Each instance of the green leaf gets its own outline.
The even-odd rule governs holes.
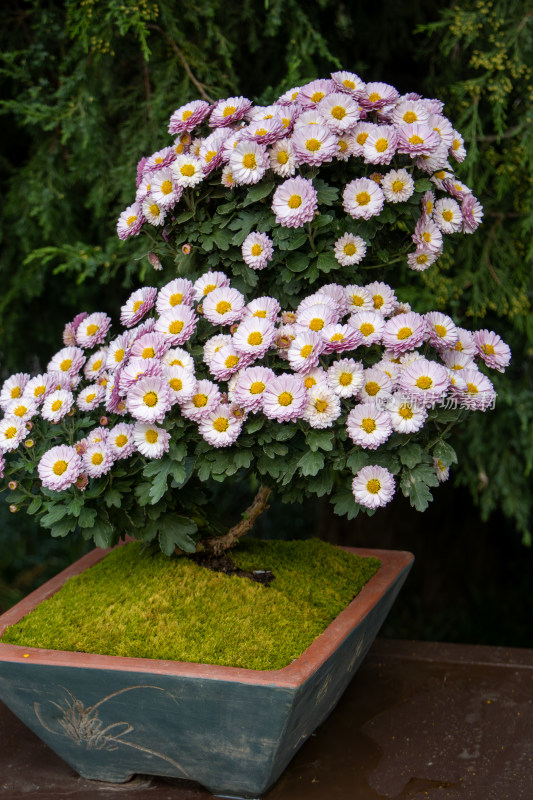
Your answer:
[[[367,453],[361,450],[359,450],[351,453],[348,457],[346,463],[347,468],[351,470],[354,475],[360,471],[363,467],[367,465],[369,461],[369,457]]]
[[[104,501],[108,507],[115,507],[120,508],[122,499],[122,494],[116,489],[109,489],[104,496]]]
[[[414,468],[422,459],[423,455],[423,451],[421,446],[415,443],[408,443],[399,448],[399,456],[402,464],[410,468]]]
[[[191,211],[186,211],[177,216],[175,221],[178,225],[179,224],[189,221],[194,215],[195,214]]]
[[[36,495],[26,510],[29,515],[35,514],[41,507],[43,501],[41,497],[37,496]]]
[[[330,430],[326,431],[311,430],[306,433],[306,443],[314,453],[319,449],[329,452],[333,449],[334,443],[334,432]]]
[[[93,540],[96,546],[105,549],[112,546],[114,537],[114,529],[108,520],[100,518],[95,524],[91,530]]]
[[[40,523],[43,527],[50,528],[55,524],[61,520],[67,514],[67,510],[65,506],[59,505],[53,506],[48,506],[48,511],[39,519]]]
[[[78,495],[71,500],[67,505],[67,512],[72,515],[76,517],[79,515],[84,505],[84,498]]]
[[[313,185],[317,193],[317,199],[319,204],[330,206],[338,199],[339,193],[338,189],[329,185],[321,179],[314,179]]]
[[[54,525],[53,525],[50,531],[50,535],[54,538],[63,538],[71,532],[76,528],[76,519],[72,517],[66,517]]]
[[[298,463],[302,476],[314,476],[324,467],[324,455],[319,452],[314,452],[310,451],[305,453],[299,460]]]
[[[415,192],[419,192],[424,193],[424,192],[432,190],[434,187],[430,180],[426,178],[421,178],[423,179],[416,180],[414,186]]]
[[[457,462],[457,456],[455,450],[447,442],[441,441],[435,445],[433,452],[433,457],[441,461],[444,466],[448,467],[452,464]]]
[[[78,524],[83,528],[93,528],[97,514],[97,512],[95,509],[84,507],[81,511],[78,518]]]
[[[427,484],[422,480],[417,480],[410,471],[403,471],[400,484],[403,495],[409,498],[411,506],[421,512],[425,511],[433,498]]]
[[[135,495],[138,502],[140,506],[145,506],[151,502],[150,492],[153,485],[149,482],[141,482],[135,486]]]
[[[332,498],[332,502],[334,509],[334,513],[339,516],[345,516],[350,520],[356,517],[360,510],[360,506],[356,503],[352,492],[348,489],[340,489]]]
[[[266,198],[273,190],[276,184],[272,182],[260,182],[248,190],[246,197],[241,207],[245,207]]]
[[[310,258],[307,254],[300,252],[295,252],[290,254],[287,258],[285,262],[287,268],[292,272],[298,273],[304,271],[309,265]]]
[[[161,549],[166,555],[172,555],[176,547],[185,552],[194,552],[196,549],[196,540],[192,537],[198,530],[196,523],[192,519],[175,514],[164,517],[161,521],[159,535],[159,541]]]
[[[264,418],[260,417],[255,418],[250,420],[246,424],[246,429],[247,433],[251,434],[255,433],[260,430],[263,426],[265,422]]]
[[[308,240],[308,236],[304,233],[293,234],[287,241],[286,246],[287,247],[279,249],[296,250],[302,247]]]
[[[335,256],[333,252],[328,251],[324,253],[320,253],[317,261],[317,265],[320,271],[328,273],[330,271],[334,269],[338,269],[340,265]]]

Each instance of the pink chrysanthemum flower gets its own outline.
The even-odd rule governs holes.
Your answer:
[[[359,311],[351,315],[347,323],[361,334],[361,345],[368,347],[374,344],[381,342],[382,335],[385,325],[385,321],[383,315],[376,311]]]
[[[348,302],[345,293],[345,288],[342,284],[335,283],[325,285],[320,288],[319,293],[323,298],[326,297],[326,303],[335,302],[339,315],[343,316],[347,314],[349,310]],[[324,303],[324,298],[319,301]]]
[[[172,346],[177,346],[182,344],[189,340],[195,330],[198,320],[196,313],[191,307],[184,305],[180,305],[166,311],[157,319],[154,332],[163,334]]]
[[[298,100],[300,89],[302,87],[293,87],[288,90],[276,100],[277,104],[290,104],[294,103]]]
[[[362,121],[357,123],[351,135],[350,146],[352,155],[363,157],[363,149],[368,136],[374,131],[379,130],[379,126],[372,123]]]
[[[309,126],[317,126],[315,125],[325,126],[325,120],[323,116],[317,108],[313,108],[301,112],[295,120],[293,128],[293,133],[300,129],[307,130],[309,133]]]
[[[185,131],[190,132],[198,125],[202,123],[209,113],[211,108],[210,104],[202,100],[195,100],[182,106],[173,113],[169,121],[168,132],[172,135],[180,134]]]
[[[247,316],[242,319],[233,335],[233,345],[238,353],[251,356],[255,359],[262,358],[273,343],[277,332],[273,322],[269,319],[251,316]]]
[[[282,422],[293,421],[302,417],[307,404],[307,392],[302,376],[291,374],[284,374],[271,380],[263,393],[263,412],[270,419],[274,419]]]
[[[109,430],[109,434],[107,440],[107,445],[115,460],[129,457],[135,451],[135,444],[133,436],[134,425],[126,423],[119,423]]]
[[[180,405],[183,416],[197,422],[208,415],[212,410],[218,406],[221,401],[221,394],[217,385],[208,380],[199,380],[196,385],[193,395]]]
[[[389,285],[383,282],[376,281],[366,285],[366,290],[370,293],[373,303],[373,308],[385,317],[390,315],[394,310],[398,302],[394,292]]]
[[[419,347],[427,338],[427,328],[426,321],[424,317],[414,312],[408,312],[406,313],[401,313],[392,317],[386,322],[382,337],[382,342],[385,347],[395,353],[402,353]]]
[[[339,316],[337,309],[333,304],[316,303],[298,310],[297,317],[297,325],[301,331],[307,330],[318,334],[326,325],[337,323]]]
[[[242,119],[252,107],[252,102],[248,99],[242,96],[232,97],[216,102],[209,116],[209,123],[211,127],[224,127],[229,125],[238,120]]]
[[[39,461],[38,468],[38,474],[43,486],[54,491],[63,491],[73,484],[77,479],[82,469],[82,461],[75,448],[67,446],[55,446],[46,452]]]
[[[82,456],[82,469],[90,478],[97,478],[108,473],[114,462],[114,455],[109,447],[105,443],[97,444],[96,443],[87,447]]]
[[[395,154],[398,138],[397,130],[394,126],[382,125],[372,129],[367,136],[363,146],[363,158],[367,163],[376,164],[389,164]]]
[[[346,422],[347,432],[353,443],[360,446],[365,449],[376,449],[388,439],[392,432],[392,426],[389,413],[385,410],[380,409],[374,402],[367,402],[358,405],[350,411]]]
[[[449,148],[449,152],[452,157],[459,163],[463,162],[466,157],[467,153],[466,149],[464,145],[464,140],[462,136],[458,131],[454,130],[453,133],[453,138],[451,146]]]
[[[348,133],[344,134],[337,134],[337,150],[335,154],[335,159],[341,161],[348,161],[351,155],[352,136]]]
[[[333,160],[337,150],[337,138],[327,126],[320,124],[314,124],[312,125],[304,125],[300,127],[295,127],[291,140],[292,147],[298,162],[316,166]]]
[[[343,194],[343,207],[346,213],[357,219],[369,219],[373,216],[379,215],[383,207],[385,198],[380,186],[370,179],[366,178],[357,178],[346,185]]]
[[[218,349],[209,363],[209,369],[211,373],[218,381],[227,380],[241,369],[249,365],[254,356],[237,352],[232,343],[229,343]]]
[[[476,345],[474,339],[473,333],[471,331],[458,327],[456,328],[458,335],[458,340],[453,349],[458,352],[474,357],[477,351]]]
[[[448,234],[459,232],[462,228],[463,220],[460,207],[456,200],[448,197],[437,200],[435,204],[433,215],[433,220],[443,233]]]
[[[446,367],[451,371],[455,373],[465,369],[475,369],[476,367],[473,356],[454,350],[448,350],[441,353],[441,358]]]
[[[103,400],[105,395],[105,391],[104,387],[98,384],[93,384],[86,387],[79,392],[76,402],[79,408],[84,411],[94,410]]]
[[[166,414],[172,405],[169,387],[164,379],[156,377],[145,377],[136,382],[129,390],[126,399],[126,406],[129,413],[137,420],[145,423],[162,422]]]
[[[218,288],[225,287],[229,287],[230,281],[228,277],[223,273],[218,271],[213,272],[209,271],[198,278],[194,284],[194,299],[201,302],[209,293]]]
[[[394,383],[390,376],[377,366],[363,370],[363,381],[358,393],[358,397],[361,402],[373,402],[377,404],[385,405],[393,389]]]
[[[348,324],[331,323],[325,326],[320,332],[325,354],[329,354],[335,352],[339,353],[354,350],[362,343],[363,338],[360,332]]]
[[[435,205],[435,194],[431,191],[426,191],[422,197],[421,202],[421,210],[423,218],[431,217],[433,213]]]
[[[147,158],[144,167],[143,174],[149,173],[153,174],[164,168],[169,166],[174,160],[176,156],[173,147],[166,147],[157,151]]]
[[[451,317],[435,311],[425,314],[425,318],[430,342],[432,346],[439,350],[454,348],[458,341],[458,331]]]
[[[352,284],[345,287],[345,293],[348,305],[348,310],[354,313],[361,311],[373,310],[374,308],[372,297],[366,288],[353,284]]]
[[[83,372],[86,379],[96,381],[106,370],[108,347],[101,348],[90,356],[84,366]]]
[[[366,244],[361,237],[350,233],[346,233],[335,242],[334,249],[335,257],[341,266],[350,266],[359,263],[364,258],[367,248]]]
[[[321,367],[315,367],[302,375],[306,389],[310,390],[314,387],[325,384],[328,385],[327,374],[325,370]]]
[[[324,344],[320,335],[309,330],[305,332],[298,333],[288,349],[288,359],[292,369],[296,372],[306,372],[318,365],[319,358],[324,349]]]
[[[480,226],[483,216],[483,208],[477,199],[472,194],[465,196],[461,204],[461,211],[463,220],[462,233],[471,234]]]
[[[392,86],[381,82],[370,82],[365,85],[364,90],[358,93],[358,99],[362,107],[370,111],[380,109],[386,106],[394,104],[398,101],[400,96],[398,91]]]
[[[221,180],[221,184],[227,188],[232,189],[236,186],[236,183],[231,168],[227,165],[222,169]]]
[[[266,267],[268,262],[272,259],[273,253],[273,244],[271,239],[265,233],[253,232],[247,236],[242,245],[241,251],[244,260],[247,265],[256,270],[260,270]]]
[[[420,155],[415,157],[414,162],[417,167],[427,174],[432,175],[431,180],[439,189],[444,190],[442,184],[444,179],[454,176],[448,161],[448,150],[440,143],[436,150],[430,155]],[[444,177],[434,177],[437,176],[441,175]]]
[[[413,401],[427,408],[433,406],[444,398],[449,386],[449,377],[446,367],[424,358],[419,358],[401,372],[398,379],[398,384],[401,390]]]
[[[58,389],[49,394],[44,401],[41,410],[42,417],[51,422],[58,423],[70,410],[74,403],[74,396],[70,390]]]
[[[281,309],[279,302],[275,298],[268,296],[253,299],[245,308],[243,318],[254,317],[271,320],[272,322],[276,322]]]
[[[424,247],[418,246],[415,251],[408,254],[407,257],[407,263],[409,268],[419,272],[424,271],[432,265],[437,260],[439,253],[430,251]]]
[[[145,221],[140,203],[135,202],[124,210],[120,215],[117,224],[117,235],[121,240],[125,240],[131,236],[135,236],[139,235],[142,225]]]
[[[188,400],[193,396],[197,382],[193,372],[183,366],[175,365],[165,367],[164,371],[164,375],[171,392],[171,400],[173,404],[177,402],[182,403]]]
[[[19,445],[28,435],[30,431],[26,427],[25,421],[15,416],[5,416],[0,422],[0,453],[3,453],[15,450]]]
[[[296,159],[290,139],[285,138],[279,140],[272,146],[268,152],[270,167],[275,174],[283,178],[288,178],[295,174],[296,167]]]
[[[233,338],[231,334],[219,334],[210,338],[205,342],[203,350],[203,361],[209,366],[216,353],[223,347],[227,345],[232,345],[233,341]]]
[[[447,151],[452,145],[454,137],[454,130],[452,125],[448,119],[440,114],[431,114],[429,120],[429,126],[436,132],[439,137],[439,140],[445,147]]]
[[[333,81],[328,79],[317,79],[301,87],[298,96],[298,102],[305,107],[315,107],[322,99],[335,90],[335,85]]]
[[[191,154],[184,154],[177,157],[172,166],[172,175],[173,179],[178,186],[183,188],[197,186],[204,178],[204,174],[201,160],[197,157]]]
[[[202,169],[205,176],[209,175],[213,170],[217,168],[222,164],[224,155],[223,147],[226,140],[231,135],[231,131],[226,129],[218,129],[203,140],[202,139],[197,154],[194,148],[191,149],[192,154],[198,157],[202,165]]]
[[[176,180],[176,175],[174,171],[174,162],[171,169],[168,167],[161,170],[151,178],[151,185],[150,194],[152,201],[162,208],[166,210],[173,207],[179,200],[183,192],[183,185]],[[183,158],[182,155],[177,158]]]
[[[511,351],[508,345],[495,332],[485,329],[474,332],[473,337],[475,346],[478,354],[483,360],[488,367],[495,369],[500,372],[504,372],[511,359]]]
[[[252,141],[239,141],[230,155],[229,164],[234,180],[237,185],[248,185],[257,183],[264,175],[269,165],[269,160],[266,148],[265,146]]]
[[[458,400],[461,406],[474,411],[476,410],[485,411],[489,408],[494,406],[496,398],[496,392],[492,383],[487,376],[475,369],[466,369],[461,372],[461,379],[466,384],[466,388],[462,388],[458,386],[451,386],[451,395]]]
[[[152,424],[139,423],[135,424],[133,431],[133,436],[136,449],[144,456],[148,458],[157,459],[161,458],[165,452],[169,451],[170,434],[164,429]]]
[[[169,349],[170,345],[169,340],[162,334],[157,331],[152,333],[144,333],[137,338],[132,344],[130,351],[130,358],[153,359],[161,359],[165,352]]]
[[[272,116],[272,118],[251,121],[249,126],[243,129],[239,132],[242,139],[248,141],[254,141],[260,144],[272,144],[283,137],[286,133],[286,129],[282,119],[276,116]]]
[[[307,222],[312,221],[318,206],[317,195],[311,180],[300,177],[295,177],[286,181],[277,188],[274,194],[272,202],[272,209],[275,215],[277,223],[288,228],[297,228],[302,226]]]
[[[120,321],[126,328],[130,328],[138,323],[148,312],[154,305],[157,295],[157,289],[152,287],[143,287],[132,293],[121,309],[121,314]]]
[[[323,383],[315,386],[308,391],[307,396],[307,405],[304,411],[303,417],[313,429],[324,429],[332,426],[334,422],[341,414],[341,405],[339,397],[331,390],[327,384]]]
[[[431,252],[436,253],[441,251],[443,246],[443,237],[441,231],[432,219],[421,217],[416,224],[412,238],[414,243]]]
[[[111,325],[111,320],[104,312],[96,312],[86,317],[79,325],[76,332],[76,343],[83,348],[91,348],[103,342]]]
[[[416,123],[405,125],[401,125],[397,128],[398,136],[398,140],[397,144],[398,152],[410,155],[412,158],[416,156],[429,156],[435,153],[440,143],[440,138],[437,132],[433,130],[430,124],[414,122]]]
[[[226,403],[220,404],[205,417],[199,421],[199,433],[205,440],[214,447],[227,447],[232,445],[238,437],[242,429],[242,420],[234,415],[235,409],[233,405]]]
[[[195,365],[193,357],[183,348],[172,348],[166,352],[161,361],[163,367],[168,366],[180,366],[185,368],[194,374]]]
[[[25,386],[22,395],[22,397],[29,399],[36,403],[37,405],[41,405],[47,395],[49,395],[56,388],[56,384],[54,378],[46,373],[35,376],[28,381]]]
[[[346,71],[339,71],[331,74],[331,77],[337,90],[344,92],[352,96],[356,96],[356,93],[360,93],[364,91],[365,84],[359,76],[354,73]]]
[[[366,466],[359,471],[354,478],[352,484],[352,489],[355,500],[359,505],[372,509],[385,506],[393,497],[395,490],[395,483],[394,478],[388,470],[380,466]]]
[[[5,412],[6,419],[15,417],[24,422],[31,420],[38,412],[38,406],[35,401],[23,395],[22,398],[12,400],[6,407]]]
[[[392,203],[405,202],[414,194],[414,182],[410,174],[404,169],[392,170],[382,177],[381,188],[387,201]]]
[[[4,381],[0,394],[0,407],[5,411],[8,403],[15,399],[22,397],[24,391],[30,379],[29,375],[25,373],[17,373],[12,375]]]
[[[164,225],[167,209],[157,203],[150,193],[142,202],[142,209],[146,222],[156,227]]]
[[[322,99],[318,105],[318,109],[324,118],[328,127],[335,133],[341,134],[355,126],[359,119],[359,105],[346,92],[333,92]]]
[[[400,393],[395,393],[387,403],[387,409],[390,415],[393,429],[396,433],[407,434],[415,433],[423,427],[427,418],[427,412],[424,407],[419,405],[408,397]]]
[[[241,318],[245,304],[244,296],[236,289],[228,287],[221,287],[215,289],[208,294],[202,304],[203,313],[204,317],[214,325],[228,325],[233,323]]]
[[[472,195],[472,190],[467,185],[460,181],[455,176],[451,175],[442,181],[442,190],[447,192],[457,200],[461,201],[466,197]]]
[[[336,316],[329,321],[336,321],[340,318],[341,314],[345,313],[345,306],[340,304],[337,298],[326,292],[320,289],[314,293],[303,298],[296,309],[295,320],[297,323],[303,312],[315,306],[327,306]]]
[[[239,373],[234,387],[233,398],[236,403],[247,411],[256,412],[262,408],[263,395],[268,385],[276,376],[272,370],[265,367],[258,366],[245,368]]]
[[[71,378],[75,377],[85,362],[86,358],[81,349],[77,347],[66,347],[56,353],[47,365],[47,373],[55,372]]]
[[[428,123],[430,115],[423,102],[419,100],[400,100],[394,108],[391,115],[391,119],[394,124],[398,126],[405,126],[417,123],[421,124]]]
[[[76,315],[74,319],[65,326],[62,337],[65,346],[76,346],[76,333],[79,326],[88,315],[88,312],[81,312],[80,314]]]
[[[108,344],[105,366],[106,370],[113,372],[124,364],[133,340],[130,332],[122,334]]]
[[[327,380],[328,384],[334,393],[342,398],[352,397],[357,394],[363,383],[363,367],[361,363],[351,359],[342,359],[331,364],[327,371]]]
[[[160,315],[179,306],[192,306],[194,299],[194,289],[193,284],[190,280],[182,278],[176,278],[161,288],[157,296],[156,309]]]

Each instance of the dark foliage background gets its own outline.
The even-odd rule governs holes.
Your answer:
[[[214,0],[187,3],[153,0],[5,0],[0,11],[0,109],[3,135],[0,150],[0,378],[45,364],[58,347],[63,324],[82,309],[115,312],[132,286],[149,279],[151,270],[141,244],[120,243],[115,234],[115,217],[132,200],[136,161],[165,144],[166,123],[173,109],[203,93],[213,98],[241,94],[268,103],[282,91],[339,68],[355,71],[365,79],[393,83],[401,92],[414,91],[446,100],[445,112],[464,135],[470,156],[458,171],[486,206],[482,229],[424,274],[406,277],[402,298],[418,307],[443,309],[466,327],[494,327],[512,347],[515,359],[505,376],[497,376],[497,411],[473,417],[456,438],[460,462],[451,484],[438,490],[433,508],[422,518],[398,499],[388,511],[350,524],[350,529],[322,511],[320,533],[349,542],[412,548],[418,558],[411,599],[405,598],[404,613],[387,632],[393,635],[527,645],[531,607],[526,584],[531,565],[530,534],[532,501],[533,423],[531,282],[533,247],[533,10],[520,0],[465,0],[461,3],[422,1],[394,5],[324,0],[249,0],[236,5]],[[4,505],[0,522],[0,606],[5,607],[79,553],[83,544],[51,540],[20,515],[10,515]],[[473,579],[462,607],[461,624],[448,624],[450,586],[467,581]],[[509,587],[517,598],[518,622],[512,622],[509,602],[503,600],[503,564],[517,572]],[[300,533],[316,533],[316,510],[290,508],[291,516],[300,520]],[[272,529],[277,529],[279,508],[272,509]],[[501,623],[489,623],[500,609]]]

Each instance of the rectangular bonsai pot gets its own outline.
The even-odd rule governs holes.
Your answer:
[[[195,780],[217,796],[248,798],[262,796],[274,783],[302,744],[333,710],[371,645],[406,577],[415,557],[406,552],[345,548],[351,553],[379,558],[382,566],[357,596],[299,658],[281,670],[265,671],[191,663],[100,655],[24,647],[0,643],[0,698],[17,716],[84,778],[125,783],[136,773]],[[0,616],[0,637],[6,628],[18,622],[42,601],[55,593],[69,577],[80,573],[105,557],[106,551],[95,549]]]

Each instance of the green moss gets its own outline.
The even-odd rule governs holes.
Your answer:
[[[276,579],[267,587],[244,578],[212,572],[186,559],[170,559],[160,554],[141,553],[139,544],[131,543],[115,550],[85,573],[70,579],[59,592],[18,623],[5,631],[2,642],[38,647],[114,655],[186,661],[261,669],[280,669],[298,657],[350,601],[379,568],[379,560],[371,558],[360,558],[315,539],[295,542],[273,541],[265,542],[251,539],[242,543],[232,554],[237,565],[245,570],[270,569]]]

